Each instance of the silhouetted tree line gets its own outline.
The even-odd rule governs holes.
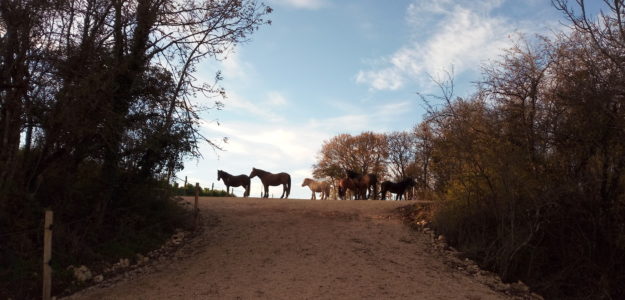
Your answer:
[[[62,223],[87,216],[90,220],[55,236],[55,250],[80,257],[90,246],[130,228],[138,228],[164,217],[154,211],[167,196],[162,192],[172,174],[181,169],[183,156],[197,155],[198,140],[207,140],[198,133],[198,111],[222,106],[218,99],[225,93],[217,84],[219,73],[212,83],[201,82],[193,76],[199,61],[206,58],[221,59],[235,44],[246,41],[259,25],[268,23],[264,18],[272,9],[254,1],[228,0],[219,1],[123,0],[102,1],[98,0],[3,0],[0,4],[0,233],[40,227],[44,207],[55,210],[55,220]],[[12,266],[28,265],[39,256],[33,253],[40,245],[40,233],[0,238],[0,281],[13,286],[18,298],[31,293],[30,288],[6,280],[29,279],[39,270]],[[201,106],[191,101],[193,97],[213,98],[214,104]],[[0,298],[6,291],[6,285],[0,283]]]

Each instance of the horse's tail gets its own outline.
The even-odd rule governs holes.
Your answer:
[[[244,181],[244,189],[245,187],[244,197],[248,197],[250,194],[251,185],[251,181],[249,177],[250,176],[246,176],[246,179]]]
[[[288,173],[287,176],[287,182],[286,197],[287,199],[290,193],[291,185],[291,177]]]

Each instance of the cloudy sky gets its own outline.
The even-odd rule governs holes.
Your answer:
[[[363,131],[386,132],[408,130],[423,119],[424,109],[416,93],[436,93],[431,78],[454,68],[457,96],[468,96],[473,89],[473,83],[481,78],[480,66],[497,58],[519,35],[551,34],[564,29],[562,15],[546,0],[396,0],[390,1],[368,0],[275,0],[266,2],[275,10],[270,16],[273,25],[263,27],[252,36],[252,40],[233,49],[226,60],[218,63],[207,62],[199,67],[199,78],[212,78],[217,70],[222,70],[224,78],[222,84],[228,95],[223,109],[204,112],[202,130],[205,135],[223,147],[225,151],[216,151],[206,144],[201,147],[203,158],[187,160],[183,171],[176,175],[180,178],[188,177],[190,182],[198,182],[205,187],[225,188],[222,182],[216,182],[217,170],[221,169],[233,174],[249,174],[253,166],[272,172],[289,172],[292,178],[291,198],[309,198],[310,190],[300,187],[304,177],[311,177],[311,169],[323,142],[340,133],[358,134]],[[259,178],[253,178],[251,196],[258,196],[262,187]],[[270,187],[270,193],[279,198],[282,187]],[[236,188],[234,193],[242,196],[243,188]]]

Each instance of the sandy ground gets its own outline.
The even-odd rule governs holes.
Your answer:
[[[493,291],[469,276],[445,264],[432,252],[425,234],[413,231],[404,226],[392,210],[408,203],[391,201],[315,201],[241,198],[200,198],[201,211],[208,221],[204,232],[182,248],[184,253],[171,261],[160,263],[151,271],[104,288],[94,287],[75,294],[71,299],[349,299],[503,299],[505,295]]]

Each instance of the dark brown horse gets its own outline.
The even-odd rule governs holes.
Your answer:
[[[328,199],[330,192],[330,185],[328,182],[324,181],[316,181],[312,179],[308,178],[305,178],[302,184],[302,188],[304,186],[308,186],[312,192],[312,195],[311,200],[316,200],[316,192],[320,192],[321,194],[321,200],[325,200]]]
[[[281,198],[288,198],[290,192],[291,182],[291,178],[289,174],[283,172],[275,174],[259,169],[253,168],[253,169],[249,176],[250,179],[256,176],[259,177],[264,187],[264,193],[263,198],[268,198],[269,192],[268,194],[269,186],[274,186],[283,185],[283,192]]]
[[[235,176],[219,169],[217,173],[218,175],[218,181],[222,180],[226,186],[227,190],[226,191],[229,195],[230,191],[230,187],[237,187],[242,186],[245,190],[243,196],[248,198],[250,191],[250,178],[246,175],[241,175]]]
[[[396,183],[390,181],[386,181],[382,182],[381,187],[381,199],[384,200],[387,192],[395,193],[396,195],[395,200],[401,200],[404,194],[407,189],[416,185],[416,182],[411,178],[405,178],[401,181]]]
[[[348,178],[354,181],[356,188],[356,199],[367,199],[370,197],[375,200],[377,197],[377,176],[372,173],[362,175],[349,169],[346,173]]]
[[[346,194],[347,190],[351,190],[356,196],[357,186],[355,182],[355,181],[349,178],[340,178],[337,185],[338,189],[338,195],[339,199],[344,200],[346,200]]]

